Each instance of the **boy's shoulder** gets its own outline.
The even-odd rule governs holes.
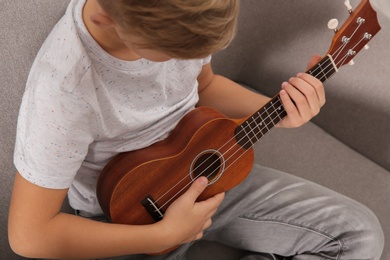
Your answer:
[[[74,5],[78,1],[72,1],[63,17],[59,20],[46,39],[36,57],[30,72],[29,81],[34,83],[41,82],[48,83],[54,87],[57,87],[64,91],[72,92],[82,78],[88,70],[90,68],[91,60],[87,51],[80,37],[77,26],[77,21],[74,17]]]

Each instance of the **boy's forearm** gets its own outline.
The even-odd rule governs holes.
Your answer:
[[[20,236],[15,251],[20,254],[32,258],[42,258],[57,259],[55,258],[67,259],[71,258],[84,259],[99,258],[142,253],[153,253],[160,252],[172,247],[169,237],[164,237],[164,233],[160,229],[157,233],[158,224],[139,226],[122,225],[99,222],[68,214],[60,213],[44,226],[36,226],[25,231],[30,233]]]
[[[270,98],[247,89],[232,81],[231,80],[219,75],[214,75],[212,80],[207,87],[206,87],[199,93],[200,99],[198,105],[201,106],[211,106],[223,113],[229,117],[239,119],[247,117],[254,113],[268,102]]]
[[[99,258],[107,256],[122,255],[141,253],[161,252],[181,242],[168,235],[171,231],[169,223],[165,224],[164,220],[152,225],[136,226],[113,224],[100,222],[60,212],[61,205],[67,193],[67,189],[60,190],[44,188],[30,183],[17,172],[15,176],[14,187],[12,194],[9,212],[8,227],[9,242],[12,249],[18,254],[31,258],[47,258],[51,259],[64,258]]]
[[[95,258],[107,257],[117,255],[125,255],[141,253],[154,253],[166,250],[169,239],[163,236],[163,232],[157,232],[156,225],[151,225],[135,226],[104,223],[94,221],[66,214],[62,214],[58,216],[58,221],[57,225],[66,232],[66,237],[71,238],[68,243],[70,243],[67,247],[68,249],[75,248],[76,257]],[[74,228],[68,227],[62,228],[62,223],[66,223],[67,221],[74,222]],[[66,249],[63,253],[68,254]],[[74,236],[79,236],[74,240]],[[79,254],[83,252],[84,256]]]
[[[224,197],[220,194],[198,203],[196,201],[198,197],[207,186],[207,178],[199,178],[193,182],[187,191],[173,202],[167,209],[164,217],[161,221],[148,225],[125,225],[100,222],[73,215],[59,212],[68,189],[57,190],[41,187],[29,182],[17,173],[15,178],[8,219],[8,232],[10,246],[17,254],[31,258],[47,258],[51,259],[66,258],[98,258],[145,253],[159,253],[201,237],[204,229],[208,228],[211,223],[211,218],[222,201]]]

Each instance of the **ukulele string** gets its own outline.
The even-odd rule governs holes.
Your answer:
[[[159,207],[159,211],[160,210],[176,197],[184,190],[189,186],[198,178],[203,175],[206,170],[213,164],[219,160],[216,160],[212,163],[204,170],[199,174],[192,180],[189,182],[170,198],[161,206]],[[237,149],[232,155],[225,160],[225,162],[229,161],[236,153],[242,150],[243,149]],[[236,160],[229,164],[231,165],[243,156],[249,150],[245,150]],[[236,146],[237,145],[233,145],[223,154],[221,155],[224,155]],[[272,125],[274,123],[267,124],[265,123],[264,127],[261,129],[258,127],[260,130],[264,130],[268,125]],[[268,114],[268,115],[264,120],[271,116],[274,112],[278,112],[275,110],[270,114]],[[249,142],[253,144],[250,140],[249,138],[248,140],[244,145],[244,146],[249,143]],[[206,178],[210,177],[213,173],[212,173],[207,176],[205,176]],[[278,108],[282,108],[282,104],[278,107]],[[246,137],[244,137],[239,140],[240,142],[241,140]],[[224,146],[229,142],[227,142],[222,146]],[[229,168],[231,166],[228,166],[225,170]],[[229,141],[234,139],[234,137],[229,140]],[[185,176],[182,180],[186,178]],[[178,185],[177,183],[174,187]],[[160,196],[159,201],[161,198]],[[190,174],[192,173],[191,171]]]
[[[226,170],[238,160],[247,152],[249,151],[247,150],[245,150],[238,158],[228,165],[228,167],[224,170]],[[341,64],[339,63],[343,63],[343,59],[344,61],[348,56],[348,54],[344,56],[344,57],[341,61],[336,64],[337,66]],[[241,150],[236,150],[236,152],[228,158],[227,157],[226,161],[230,159],[236,153],[240,151]],[[280,106],[275,109],[275,111],[276,111],[284,106],[281,104]],[[325,76],[325,79],[329,78],[324,75],[324,76],[319,79],[322,80]],[[245,143],[244,146],[250,142],[253,143],[249,140],[251,139],[248,139],[248,142]],[[259,130],[261,131],[265,129],[266,128],[263,128]],[[329,64],[325,69],[330,66]],[[317,76],[319,76],[320,73],[316,75]],[[253,133],[253,129],[251,127],[252,131]],[[267,125],[264,126],[267,128]],[[280,115],[281,114],[277,115],[280,116]],[[270,114],[271,115],[273,112]],[[270,123],[269,125],[271,125]],[[207,177],[209,177],[208,175]]]
[[[190,176],[203,165],[209,160],[211,159],[213,155],[217,155],[217,152],[221,150],[223,148],[230,143],[234,142],[235,145],[236,143],[237,142],[233,140],[236,139],[236,135],[231,138],[222,145],[222,146],[215,150],[216,152],[211,153],[208,158],[203,161],[197,166],[192,170],[189,173],[189,175],[186,175],[157,199],[156,198],[155,203],[157,203],[177,186],[182,182],[186,180],[188,176]],[[218,162],[219,159],[217,159],[213,162],[199,174],[194,177],[191,181],[184,186],[185,189],[188,185],[189,185],[195,180],[199,177],[203,175],[214,163]],[[266,110],[261,113],[256,113],[258,116],[255,118],[251,117],[255,120],[261,119],[264,114],[269,112]],[[244,127],[236,134],[238,135],[246,131],[249,126],[248,125]],[[225,151],[225,154],[221,154],[222,157],[233,148],[234,148],[234,145]],[[270,117],[275,111],[270,114],[269,114],[265,117],[264,121]],[[280,97],[278,97],[278,98],[275,102],[275,103],[279,102],[281,103]],[[244,135],[238,142],[242,141],[246,136]],[[159,208],[161,208],[166,204],[166,202],[164,205]],[[209,176],[211,175],[207,176],[205,177],[211,177]],[[182,190],[178,191],[181,192]],[[261,129],[262,130],[265,128]],[[175,196],[177,195],[176,193]]]
[[[185,189],[190,185],[198,178],[204,174],[213,164],[219,161],[219,159],[217,159],[213,162],[205,169],[199,174],[197,175],[175,194],[164,203],[159,209],[160,210],[165,206]],[[160,200],[179,184],[186,179],[187,179],[187,175],[174,185],[166,192],[158,198],[155,202],[156,203]],[[189,172],[189,176],[190,175],[194,172],[209,159],[211,159],[211,157],[217,153],[213,152],[210,156],[194,169]],[[235,135],[231,139],[224,143],[221,147],[216,150],[219,151],[235,139]],[[235,140],[233,145],[224,152],[221,157],[223,157],[232,149],[238,144]],[[274,112],[277,112],[276,108],[270,115],[269,112],[267,116],[264,120],[269,119],[267,118],[271,117]],[[261,115],[268,112],[266,111],[262,112],[257,118],[261,118]],[[243,130],[249,126],[245,126],[241,131],[237,133],[241,133],[245,131]],[[242,141],[246,136],[244,135],[238,142]],[[214,173],[212,173],[204,177],[208,178]],[[234,155],[241,149],[237,149],[233,154]],[[244,145],[249,144],[247,143],[251,141],[248,138],[248,140]],[[231,156],[224,161],[227,162],[231,157]],[[259,127],[260,131],[266,129],[264,128],[260,129]],[[278,108],[282,108],[281,104]],[[269,125],[265,124],[265,128]],[[279,98],[277,102],[281,100]]]
[[[337,68],[338,68],[344,65],[346,60],[350,55],[349,51],[337,64],[335,64]],[[356,48],[363,40],[367,39],[365,35],[350,49],[352,51],[356,49]],[[339,52],[336,58],[339,56],[346,46],[347,42],[339,47],[340,48],[333,53],[335,53]],[[245,150],[238,158],[228,165],[228,166],[225,170],[225,171],[238,160],[249,150]],[[318,77],[319,75],[330,66],[333,64],[328,64],[323,70],[313,77],[319,78]],[[351,36],[350,38],[352,38],[360,27],[361,23],[359,23],[359,25],[355,30]],[[323,76],[318,80],[328,79],[328,78],[324,72],[324,76]],[[245,143],[244,146],[250,142],[253,144],[250,138],[248,138],[248,142]],[[228,160],[240,150],[237,150],[234,154],[229,157],[226,161]],[[281,104],[275,111],[278,109],[283,108]],[[250,127],[252,132],[253,134],[253,129]],[[317,64],[321,67],[320,63]],[[256,136],[255,132],[253,136]],[[261,132],[264,128],[260,130]],[[280,116],[280,115],[281,114],[277,115]],[[267,127],[267,125],[264,126]],[[211,175],[207,176],[208,177]]]
[[[213,162],[205,169],[192,180],[188,183],[178,192],[176,194],[160,207],[160,209],[162,208],[168,203],[182,191],[190,185],[196,179],[204,174],[214,163],[218,162],[219,159],[217,159]],[[158,198],[155,202],[156,203],[164,197],[173,189],[188,177],[186,175],[166,192]],[[268,125],[267,123],[266,125],[265,120],[271,117],[274,112],[277,112],[277,110],[282,108],[282,104],[278,107],[261,122],[262,124],[264,121],[264,127],[260,129],[257,124],[257,128],[261,131],[265,129],[266,127],[268,131]],[[194,169],[190,172],[190,174],[197,170],[199,166],[200,167],[209,159],[214,155],[216,154],[215,152],[209,156],[209,158],[204,161]],[[218,151],[220,150],[230,142],[234,140],[235,136],[234,136],[219,148]],[[264,114],[268,112],[269,111],[263,111],[260,115],[258,112],[258,115],[256,119],[261,118]],[[248,128],[250,127],[249,123],[248,125],[242,128],[238,134],[243,132]],[[235,147],[233,146],[226,151],[224,155],[231,150],[231,149]],[[238,142],[242,141],[246,136],[245,134]],[[248,144],[248,142],[251,142],[249,138],[248,140],[244,145]],[[278,100],[274,103],[281,102],[279,97]],[[331,65],[326,65],[325,69],[330,66]],[[315,76],[317,77],[322,73],[320,73]],[[252,128],[250,132],[254,133]],[[211,173],[207,178],[214,173]],[[226,161],[227,161],[231,158],[229,157]],[[280,116],[280,114],[277,115]],[[272,123],[272,118],[271,121]]]
[[[244,152],[240,155],[232,162],[226,167],[225,171],[229,169],[230,165],[231,166],[238,160],[248,152],[250,150],[244,150]],[[348,56],[348,54],[346,54],[341,61],[336,64],[337,65],[338,65],[344,61],[345,61]],[[234,154],[238,152],[241,150],[236,150],[236,152],[228,158],[227,157],[226,161],[230,159],[233,155],[236,155]],[[324,79],[322,78],[325,77],[327,80],[327,77],[325,76],[322,76],[320,80]],[[282,108],[283,107],[282,103],[278,108]],[[250,142],[250,138],[247,143],[244,144],[244,146]],[[328,64],[327,68],[329,66]],[[319,75],[318,73],[317,76]],[[208,175],[207,177],[209,177]]]
[[[344,49],[348,44],[352,38],[353,38],[364,22],[364,19],[358,19],[357,24],[358,22],[358,25],[352,33],[350,37],[349,38],[345,36],[342,39],[343,44],[334,52],[336,53],[338,52],[337,56],[334,57],[335,61],[337,59],[340,54],[341,54]],[[366,38],[362,37],[361,40],[350,50],[354,50],[356,47],[358,45]],[[346,58],[346,57],[344,57],[343,59],[345,62]],[[348,53],[346,56],[348,57]],[[341,66],[344,64],[343,62]]]
[[[270,114],[266,118],[262,120],[260,124],[256,124],[256,126],[259,130],[258,134],[259,133],[266,128],[267,128],[268,131],[268,126],[272,124],[265,124],[265,128],[260,129],[259,126],[266,122],[265,121],[265,120],[271,117],[274,112],[281,109],[283,105],[280,105],[280,106],[276,108],[274,106],[275,111]],[[324,74],[323,71],[327,69],[331,66],[333,66],[332,64],[328,64],[323,70],[316,75],[312,75],[322,81],[325,77],[327,80],[328,78],[326,73],[329,73],[329,71],[325,73],[325,74],[325,75],[319,78],[319,74]],[[251,124],[247,124],[239,133],[238,131],[239,134],[243,132],[244,132],[245,128],[250,128],[250,130],[254,135],[254,136],[258,135],[253,131],[253,128],[249,125]],[[266,110],[256,118],[252,117],[252,120],[255,121],[259,118],[265,113],[268,113],[267,108],[265,108]],[[217,150],[219,150],[222,148],[234,139],[234,137],[233,137],[222,146]],[[275,103],[281,102],[279,96]],[[211,165],[217,162],[218,160],[218,159],[211,163]],[[238,141],[238,142],[242,141],[242,139],[246,137],[245,136]],[[204,173],[203,171],[201,174],[196,177],[198,177]],[[319,63],[318,63],[319,66],[324,65]],[[215,155],[216,153],[215,152],[211,155]],[[204,171],[209,169],[207,167]],[[230,149],[226,150],[230,152]],[[202,164],[203,163],[208,160],[206,159]],[[243,145],[245,146],[248,142]],[[210,156],[208,159],[212,158]],[[280,117],[280,114],[277,115]],[[336,64],[336,68],[338,64]],[[271,119],[273,122],[272,117]],[[277,117],[273,118],[276,119],[276,118]],[[196,167],[195,170],[197,169]]]
[[[332,56],[334,60],[336,60],[343,50],[347,44],[348,43],[344,43],[333,53],[339,53],[335,56],[331,55]]]
[[[350,39],[354,36],[359,29],[362,24],[358,22],[358,26],[357,27],[354,31],[350,37],[348,41],[344,42],[343,43],[334,53],[339,53],[335,56],[332,54],[331,56],[336,60],[348,43]],[[174,186],[164,194],[157,200],[159,200],[163,197],[177,185],[187,178],[185,177],[181,180]],[[211,158],[211,156],[215,155],[215,151],[212,155],[210,155],[208,159],[203,162],[194,169],[194,171],[199,167],[206,161]],[[348,57],[348,53],[343,59],[341,59],[342,66],[347,58]],[[207,170],[212,164],[210,166],[203,171],[200,175],[196,176],[196,178],[195,179],[203,174],[203,172]],[[320,78],[321,82],[324,76],[327,80],[326,74],[322,77]],[[363,37],[359,42],[359,43],[355,45],[355,47],[364,39]],[[325,67],[326,70],[330,65],[331,67],[331,64],[330,64]],[[317,78],[318,78],[319,74],[318,74],[314,76]],[[240,131],[244,131],[245,127]],[[222,146],[222,147],[226,145],[228,142]],[[249,123],[247,126],[248,127],[250,127]],[[340,61],[336,66],[339,65]],[[214,163],[217,162],[218,158]],[[192,180],[190,183],[193,182]],[[319,65],[321,65],[320,62]],[[252,130],[251,130],[252,132],[254,131]],[[234,138],[235,137],[231,138],[234,139]],[[231,141],[230,139],[229,142]]]
[[[353,53],[355,49],[356,49],[359,44],[367,38],[363,37],[350,49],[351,53],[349,51],[343,58],[344,62],[349,56],[356,55]],[[342,66],[344,64],[343,62]]]
[[[357,21],[358,25],[350,36],[347,41],[343,41],[343,43],[334,53],[338,53],[335,57],[334,54],[330,55],[336,60],[342,52],[349,42],[354,36],[364,22],[364,19],[360,19]],[[344,65],[344,61],[348,58],[349,54],[348,53],[336,64],[336,68],[340,67]],[[322,64],[318,63],[318,65],[320,65],[321,70],[318,74],[313,77],[319,78],[318,77],[319,75],[330,66],[332,66],[332,64],[328,64],[323,70],[321,67]],[[351,50],[354,50],[365,38],[366,37],[362,37],[360,40]],[[323,73],[326,74],[320,78],[321,82],[324,78],[328,80],[327,74]],[[251,132],[253,133],[253,129],[249,126],[251,125],[249,123],[246,127],[241,130],[242,132],[247,127],[251,128]],[[203,174],[204,171],[208,169],[207,167],[199,176]],[[219,160],[217,159],[216,161],[212,163],[209,167],[213,164]],[[212,155],[208,158],[209,159],[210,159]],[[250,138],[247,139],[250,141]],[[281,99],[277,100],[280,101],[280,100]],[[266,119],[262,120],[265,121],[265,120]],[[215,155],[215,153],[212,154]],[[231,141],[230,139],[229,142]]]
[[[214,163],[218,162],[219,159],[217,159],[213,162],[205,169],[192,180],[188,183],[158,209],[160,210],[168,204],[172,200],[176,197],[186,188],[190,185],[198,178],[204,174]],[[268,116],[264,119],[263,119],[261,123],[264,123],[264,127],[260,129],[258,124],[256,127],[261,131],[268,127],[270,124],[265,123],[265,119],[271,118],[271,123],[275,125],[272,120],[271,115],[281,109],[283,106],[282,104],[274,110],[270,115],[267,110],[266,110],[257,116],[255,120],[261,117],[264,113],[268,113]],[[164,197],[168,193],[180,183],[185,180],[187,176],[184,177],[159,198],[155,201],[156,203]],[[191,174],[209,159],[216,154],[215,152],[209,156],[209,158],[204,161],[193,170],[189,173]],[[249,150],[245,150],[238,158],[225,169],[225,171],[233,164],[245,154]],[[242,128],[239,133],[244,132],[245,128],[250,128],[252,133],[254,133],[252,127],[251,129],[250,124]],[[218,151],[225,146],[235,138],[234,136],[219,148]],[[242,149],[237,149],[230,157],[225,160],[227,162],[229,159]],[[348,53],[341,61],[336,64],[336,66],[345,61],[348,56]],[[228,152],[236,146],[232,145],[222,156]],[[244,146],[250,142],[252,143],[249,137],[248,140],[244,145]],[[318,78],[321,73],[320,71],[318,74],[313,77]],[[326,75],[319,78],[322,81],[323,78],[327,79]],[[238,142],[242,141],[246,136],[245,134]],[[322,71],[330,66],[333,64],[328,64]],[[280,98],[275,102],[281,102]],[[214,173],[212,173],[205,177],[209,177]],[[340,51],[341,46],[336,52]],[[318,63],[318,65],[324,65],[319,63]],[[363,40],[362,39],[357,45]],[[277,115],[280,117],[280,114]]]

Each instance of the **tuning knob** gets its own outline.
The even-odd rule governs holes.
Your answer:
[[[372,38],[372,35],[366,32],[364,35],[364,39],[369,40]],[[368,50],[369,49],[369,45],[367,43],[364,47],[365,50]]]
[[[346,7],[350,15],[353,11],[351,10],[353,9],[351,3],[350,5],[350,0],[345,0],[344,3],[344,4]]]
[[[354,60],[351,59],[348,63],[351,67],[352,66],[355,64]]]
[[[339,23],[337,19],[333,19],[329,20],[329,21],[327,25],[329,29],[334,31],[336,33],[338,30],[338,25]]]

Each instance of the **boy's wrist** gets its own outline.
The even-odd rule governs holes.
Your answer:
[[[177,236],[167,224],[166,224],[163,220],[151,225],[151,231],[150,229],[148,233],[153,234],[154,239],[155,243],[151,246],[150,251],[145,253],[154,254],[158,254],[164,252],[177,246],[181,242],[178,242]]]

